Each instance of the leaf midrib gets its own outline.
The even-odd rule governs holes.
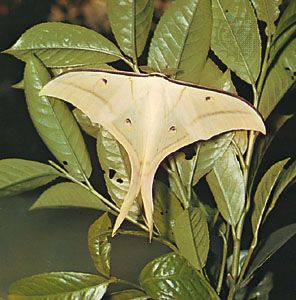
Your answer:
[[[229,28],[231,34],[239,50],[239,53],[243,61],[250,79],[252,85],[256,84],[255,83],[253,76],[250,71],[249,66],[246,61],[244,56],[242,54],[242,50],[238,42],[237,41],[236,37],[230,25],[229,24],[228,20],[221,5],[220,0],[216,0],[218,4],[221,11],[221,13],[226,23]]]

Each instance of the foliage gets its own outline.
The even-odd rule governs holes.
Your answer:
[[[296,6],[293,0],[286,6],[281,6],[281,0],[262,1],[256,0],[174,0],[158,22],[149,46],[147,42],[153,14],[153,0],[137,1],[119,1],[107,0],[108,13],[117,45],[98,33],[80,26],[60,23],[45,23],[37,25],[26,31],[11,48],[5,51],[26,63],[23,81],[16,88],[24,88],[30,116],[40,136],[59,164],[51,161],[47,164],[19,159],[4,159],[0,161],[0,196],[14,195],[44,185],[60,177],[68,182],[55,183],[41,195],[31,209],[54,207],[85,207],[105,211],[90,227],[88,237],[89,251],[99,275],[65,272],[40,274],[22,279],[11,285],[8,294],[8,299],[101,299],[106,292],[109,284],[128,282],[110,275],[110,257],[112,249],[111,232],[112,224],[109,214],[116,216],[129,185],[130,168],[126,153],[114,138],[102,128],[92,123],[77,108],[72,111],[62,101],[38,95],[40,90],[52,77],[70,68],[89,67],[111,68],[114,61],[120,60],[135,72],[146,68],[138,65],[140,55],[147,59],[149,69],[158,71],[175,70],[172,76],[177,79],[237,93],[230,74],[236,74],[253,92],[252,103],[267,121],[268,131],[267,136],[258,136],[254,133],[227,133],[182,149],[167,158],[162,165],[162,178],[155,180],[154,189],[155,212],[154,217],[156,227],[152,239],[167,245],[171,252],[148,263],[139,276],[139,284],[127,283],[134,288],[111,294],[110,299],[218,299],[226,296],[230,299],[240,299],[245,296],[260,295],[266,299],[272,287],[272,276],[268,273],[253,290],[249,284],[258,268],[296,233],[295,224],[286,226],[271,234],[265,242],[260,242],[260,231],[283,192],[296,179],[296,165],[287,158],[272,165],[257,184],[258,171],[269,147],[278,130],[290,117],[282,116],[275,120],[273,111],[288,90],[295,84],[296,59]],[[91,185],[92,165],[78,123],[85,132],[97,140],[97,152],[110,198],[106,198]],[[135,230],[118,230],[120,235],[149,236],[140,208],[136,203],[127,219],[135,226]],[[200,199],[198,183],[204,176],[217,206],[211,207]],[[253,239],[247,249],[241,250],[241,241],[245,238],[245,222],[252,222]],[[210,239],[221,239],[221,250],[213,249]],[[221,256],[211,265],[208,258],[218,252]],[[260,35],[258,21],[263,21],[265,31]]]

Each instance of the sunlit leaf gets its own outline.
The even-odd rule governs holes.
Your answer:
[[[181,213],[176,220],[175,225],[173,229],[176,242],[181,254],[197,269],[200,270],[205,266],[208,254],[209,248],[209,234],[207,222],[206,218],[202,211],[198,208],[190,208]]]
[[[282,1],[283,0],[251,0],[255,9],[257,16],[258,19],[265,22],[266,23],[266,27],[265,32],[267,36],[270,36],[274,34],[276,29],[275,22],[278,18],[280,13],[279,6],[281,5]]]
[[[173,229],[177,218],[183,211],[182,207],[178,199],[174,193],[163,183],[159,181],[154,181],[154,213],[153,218],[156,226],[162,237],[169,240],[173,242],[175,241],[173,234]]]
[[[192,268],[184,258],[174,253],[169,253],[153,260],[145,266],[140,275],[140,283],[146,293],[154,299],[172,299],[176,300],[191,299],[219,299],[219,298],[208,282],[204,279],[200,273]]]
[[[213,195],[219,211],[223,217],[230,225],[235,226],[239,220],[244,207],[245,201],[245,189],[243,177],[241,169],[238,161],[235,154],[230,147],[219,160],[216,160],[215,164],[212,170],[206,177],[208,183]]]
[[[154,6],[153,0],[138,1],[134,0],[131,1],[127,0],[120,1],[116,0],[107,0],[107,6],[108,16],[111,23],[112,30],[121,49],[124,53],[132,58],[135,63],[140,55],[141,55],[144,49],[148,35],[150,30]]]
[[[111,232],[110,231],[112,227],[111,221],[106,212],[94,222],[90,227],[88,233],[88,248],[95,266],[98,272],[107,277],[111,276],[110,275],[110,263],[111,247],[111,243],[107,240],[110,236]]]
[[[41,195],[33,205],[30,209],[51,208],[57,208],[74,207],[89,208],[99,210],[108,211],[109,209],[100,199],[88,190],[75,183],[68,182],[57,184],[51,187],[41,194]]]
[[[272,111],[280,101],[286,92],[295,84],[296,80],[295,71],[296,73],[296,38],[284,48],[275,64],[271,68],[267,76],[260,99],[259,106],[259,110],[263,117],[266,119]]]
[[[25,32],[12,47],[4,52],[15,56],[24,61],[28,61],[32,53],[36,54],[47,67],[56,67],[79,66],[88,65],[94,61],[100,63],[115,61],[123,57],[122,56],[118,48],[111,42],[100,34],[94,31],[77,25],[54,22],[37,24]]]
[[[25,160],[21,159],[2,159],[0,162],[0,197],[6,196],[10,196],[18,194],[38,187],[44,185],[62,175],[51,166],[34,161]]]
[[[73,116],[65,103],[62,101],[44,96],[40,97],[39,93],[42,87],[51,79],[46,69],[36,57],[31,56],[31,59],[27,62],[24,75],[26,100],[32,121],[43,141],[52,153],[64,166],[70,174],[78,180],[82,181],[91,174],[92,168],[88,152],[79,128]]]
[[[280,175],[273,194],[271,202],[267,210],[265,218],[266,218],[276,205],[277,201],[282,193],[292,182],[296,177],[296,161],[294,161],[288,168],[287,170],[283,169]]]
[[[97,152],[99,160],[101,167],[104,172],[104,176],[108,191],[113,201],[120,207],[122,203],[124,198],[128,192],[130,180],[130,167],[129,160],[127,154],[124,149],[110,133],[102,127],[101,127],[98,133],[97,138]],[[139,216],[139,207],[136,201],[135,202],[131,209],[129,214],[134,217]]]
[[[179,1],[174,1],[161,17],[156,29],[150,46],[148,58],[148,65],[153,68],[159,71],[166,68],[172,68],[180,70],[176,77],[181,80],[193,82],[197,82],[205,64],[209,49],[212,25],[211,9],[209,0],[181,0]]]
[[[281,172],[286,163],[287,163],[288,159],[286,159],[276,163],[265,173],[257,187],[254,197],[254,208],[251,219],[253,233],[255,237],[258,235],[258,231],[261,224],[268,201],[272,191]]]
[[[76,120],[79,124],[82,129],[89,135],[95,138],[97,138],[98,133],[100,128],[100,126],[99,124],[95,124],[90,121],[89,117],[80,110],[77,108],[76,107],[73,111],[74,116]]]
[[[240,77],[247,82],[255,84],[259,74],[261,59],[261,45],[257,22],[253,9],[249,0],[212,0],[213,26],[211,46],[217,56],[232,70]]]
[[[222,157],[222,156],[228,148],[231,142],[233,135],[232,131],[229,133],[223,134],[213,138],[208,141],[202,142],[201,143],[199,151],[195,174],[194,173],[193,186],[206,174],[213,168],[215,162]]]
[[[11,285],[8,292],[8,300],[21,300],[32,299],[49,300],[82,299],[97,300],[102,299],[110,282],[100,276],[82,273],[66,272],[54,272],[50,273],[39,274],[19,280]]]
[[[296,234],[296,224],[294,223],[289,225],[288,225],[279,229],[272,233],[258,246],[258,250],[255,254],[254,259],[251,263],[247,274],[244,281],[246,281],[253,275],[255,271],[263,265],[269,258],[289,240]]]
[[[125,290],[121,291],[112,293],[109,297],[106,297],[106,300],[146,300],[151,299],[145,293],[139,290]]]

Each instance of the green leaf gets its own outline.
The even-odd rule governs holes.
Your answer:
[[[107,296],[107,300],[143,300],[147,299],[147,300],[151,297],[149,297],[143,292],[139,290],[125,290],[123,291],[116,292],[112,293],[108,298]]]
[[[141,55],[144,49],[151,25],[154,7],[154,4],[152,0],[137,1],[135,0],[130,1],[126,0],[121,1],[115,0],[107,0],[107,6],[108,16],[111,23],[112,30],[121,49],[124,53],[132,58],[134,62],[137,62],[137,58]]]
[[[208,58],[204,67],[201,74],[198,84],[209,87],[211,87],[222,90],[235,93],[236,91],[231,79],[231,75],[229,71],[230,70],[228,70],[223,73],[215,63],[209,58]]]
[[[130,166],[128,156],[124,149],[110,133],[102,127],[101,127],[98,133],[97,140],[97,152],[99,160],[101,167],[104,172],[104,176],[108,191],[113,201],[120,207],[127,193],[129,188],[130,178]],[[139,206],[136,201],[135,202],[131,209],[129,214],[134,217],[138,216],[140,212]]]
[[[296,36],[296,14],[292,15],[287,21],[288,22],[282,26],[284,26],[280,31],[278,27],[278,29],[277,33],[278,33],[273,40],[270,50],[269,64],[271,65],[276,60],[278,56],[281,52]]]
[[[100,126],[99,124],[95,124],[90,121],[89,117],[80,110],[77,108],[75,108],[72,112],[76,120],[79,124],[82,129],[89,135],[95,138],[97,138],[98,133],[100,128]]]
[[[286,4],[288,4],[282,14],[279,20],[276,33],[276,37],[284,32],[289,26],[288,24],[294,23],[294,22],[290,22],[294,19],[295,22],[296,7],[296,2],[294,1],[290,1]]]
[[[259,106],[258,110],[262,115],[265,119],[269,116],[272,111],[280,101],[286,92],[295,84],[296,80],[295,71],[296,73],[296,38],[284,48],[278,59],[270,69],[266,79],[260,99]]]
[[[269,235],[266,240],[265,240],[258,246],[258,250],[255,254],[254,259],[251,263],[246,277],[242,283],[247,282],[249,278],[251,278],[256,270],[262,266],[269,258],[289,240],[296,234],[296,223],[288,225],[277,230]]]
[[[80,130],[73,116],[65,103],[62,101],[44,96],[40,97],[39,93],[42,87],[51,79],[46,69],[38,59],[33,56],[26,64],[24,77],[26,100],[31,118],[40,136],[51,152],[64,166],[70,174],[78,180],[82,181],[89,177],[92,171],[89,155]]]
[[[197,163],[193,181],[193,186],[206,174],[211,171],[216,161],[221,158],[230,145],[233,135],[233,131],[229,133],[223,134],[204,142],[201,142],[199,150]]]
[[[261,45],[257,22],[254,12],[249,0],[212,0],[213,26],[211,46],[217,56],[233,71],[242,79],[251,84],[255,84],[260,71],[261,59]]]
[[[50,182],[58,177],[63,175],[57,171],[53,168],[51,166],[34,161],[25,160],[21,159],[2,159],[0,162],[0,197],[9,196],[15,195],[41,186],[46,184]]]
[[[215,164],[212,170],[206,177],[208,183],[220,213],[223,217],[230,225],[235,226],[238,222],[241,216],[244,207],[245,201],[245,189],[243,177],[240,167],[239,163],[233,150],[230,147],[219,160],[216,160]]]
[[[276,29],[275,22],[278,18],[280,13],[279,6],[281,5],[282,1],[283,0],[251,0],[256,12],[257,16],[258,19],[266,23],[266,27],[265,32],[267,36],[270,36],[274,34]]]
[[[212,24],[211,8],[209,0],[180,0],[172,3],[161,18],[156,29],[150,46],[148,58],[148,65],[153,68],[159,71],[166,68],[171,68],[179,70],[177,78],[181,80],[193,82],[198,82],[202,70],[206,62],[210,43]]]
[[[173,233],[173,229],[177,218],[183,211],[182,207],[178,199],[174,193],[163,183],[159,181],[155,180],[153,185],[154,189],[154,213],[153,218],[156,226],[161,235],[161,237],[174,242],[175,240]]]
[[[253,288],[252,288],[250,293],[248,293],[248,297],[247,300],[253,300],[251,299],[262,300],[269,300],[271,295],[270,294],[270,293],[273,288],[273,274],[270,272],[266,272],[268,273],[265,273],[263,278],[258,284],[258,285]]]
[[[90,227],[88,233],[88,248],[95,266],[98,272],[107,277],[111,276],[110,275],[110,262],[111,248],[111,244],[108,240],[111,233],[110,231],[112,227],[111,221],[106,212],[94,222]]]
[[[209,248],[209,234],[207,222],[206,218],[203,212],[198,208],[190,208],[184,211],[176,220],[174,228],[173,228],[177,246],[182,254],[196,269],[201,270],[205,266],[208,254]]]
[[[253,185],[254,180],[263,159],[266,153],[274,138],[284,125],[293,115],[280,115],[274,114],[266,121],[267,135],[261,135],[256,139],[255,150],[253,154],[249,174],[248,188],[251,190]]]
[[[53,272],[49,273],[39,274],[19,280],[11,285],[8,292],[8,300],[21,300],[30,299],[47,300],[84,299],[95,300],[102,299],[110,282],[111,282],[100,276],[82,273],[66,272]]]
[[[233,141],[237,146],[241,154],[244,154],[246,152],[248,145],[248,132],[244,130],[238,130],[237,132],[236,130],[233,139]]]
[[[184,149],[185,153],[182,150],[175,153],[172,159],[176,160],[175,161],[178,175],[177,182],[175,173],[169,175],[168,180],[169,178],[169,184],[172,190],[176,195],[180,199],[182,199],[182,193],[178,184],[179,181],[181,181],[185,194],[186,199],[191,200],[192,196],[192,192],[193,180],[196,168],[200,143],[196,143],[193,145],[189,146]],[[185,151],[194,151],[194,154],[191,159],[187,159]]]
[[[76,25],[54,22],[38,24],[26,31],[12,47],[4,52],[12,55],[24,61],[29,61],[32,53],[36,54],[47,67],[58,67],[81,66],[88,65],[93,62],[102,63],[115,61],[123,58],[118,48],[111,42],[100,34],[92,30]]]
[[[88,190],[75,183],[68,182],[57,184],[51,187],[41,194],[41,195],[31,208],[31,209],[50,208],[57,208],[74,207],[89,208],[98,210],[109,211],[109,209],[101,200]]]
[[[172,299],[176,300],[191,299],[219,299],[219,298],[208,282],[204,279],[200,273],[192,268],[184,258],[174,253],[169,253],[153,260],[145,266],[140,275],[140,283],[146,293],[154,299]]]
[[[263,218],[264,214],[269,198],[279,176],[288,159],[286,159],[276,163],[265,173],[257,187],[254,197],[254,209],[251,218],[252,228],[254,236],[257,237],[260,225]]]
[[[296,161],[294,161],[288,168],[287,170],[283,169],[280,175],[274,190],[273,196],[270,204],[267,210],[265,217],[266,218],[276,205],[277,201],[282,193],[292,182],[296,177]]]
[[[11,87],[17,89],[22,89],[20,90],[24,89],[24,80],[22,80],[12,85]]]

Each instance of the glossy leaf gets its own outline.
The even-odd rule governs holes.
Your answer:
[[[39,187],[48,183],[62,175],[62,174],[57,171],[53,168],[51,166],[34,161],[25,160],[21,159],[2,159],[0,162],[0,197],[16,195],[17,194]]]
[[[253,9],[249,0],[212,0],[213,26],[211,46],[217,56],[233,71],[241,78],[247,82],[255,84],[259,74],[261,61],[261,45],[257,22]]]
[[[51,208],[57,208],[74,207],[89,208],[98,210],[109,211],[109,209],[101,200],[88,190],[75,183],[68,182],[57,184],[51,187],[41,194],[41,195],[33,205],[30,209]]]
[[[98,133],[100,129],[100,125],[99,124],[95,124],[90,121],[89,117],[80,110],[77,108],[76,108],[72,111],[76,120],[79,124],[82,129],[89,135],[95,138],[97,138]]]
[[[265,173],[257,187],[254,197],[254,209],[251,218],[252,228],[254,236],[258,236],[258,231],[261,224],[268,201],[273,189],[280,174],[288,159],[286,159],[276,163]]]
[[[82,299],[97,300],[102,299],[110,282],[100,276],[82,273],[66,272],[54,272],[50,273],[39,274],[19,280],[11,285],[8,292],[8,300],[23,300],[28,299],[49,300]]]
[[[47,67],[58,67],[81,66],[88,65],[92,62],[102,63],[115,61],[123,57],[122,56],[118,48],[111,42],[100,34],[94,31],[77,25],[54,22],[37,24],[25,32],[11,48],[4,52],[15,56],[24,61],[30,60],[32,53],[36,54]]]
[[[194,270],[185,259],[174,253],[169,253],[153,260],[145,266],[140,275],[140,283],[146,293],[154,299],[172,299],[176,300],[191,299],[220,299],[207,281],[202,276],[199,272]]]
[[[266,27],[265,32],[267,36],[270,36],[274,34],[276,29],[275,22],[278,18],[280,13],[279,6],[281,5],[282,1],[283,0],[251,0],[255,9],[257,16],[258,19],[266,23]]]
[[[279,198],[282,193],[293,181],[296,177],[296,161],[294,161],[288,168],[287,170],[283,169],[280,175],[275,188],[274,191],[271,202],[267,210],[265,218],[266,218],[273,209],[275,206]]]
[[[135,0],[130,1],[128,0],[121,1],[113,0],[107,0],[107,6],[108,16],[111,23],[112,30],[121,49],[124,53],[132,58],[135,63],[140,55],[141,55],[144,49],[151,25],[154,7],[154,4],[152,0],[137,1]]]
[[[173,229],[176,242],[178,249],[179,247],[180,252],[196,269],[201,270],[205,266],[208,254],[210,241],[208,227],[206,218],[202,211],[198,208],[190,208],[181,213],[176,220],[175,225]]]
[[[102,127],[101,127],[98,133],[97,140],[97,152],[101,167],[104,172],[104,176],[108,191],[113,201],[120,207],[128,191],[130,180],[130,167],[129,160],[127,154],[124,149],[110,133]],[[131,216],[136,217],[139,215],[139,207],[136,200],[129,213]]]
[[[252,188],[253,183],[256,175],[259,169],[259,167],[267,151],[273,140],[277,134],[288,120],[293,116],[291,115],[277,115],[273,114],[267,121],[266,124],[267,130],[267,134],[263,136],[264,135],[261,135],[257,138],[255,146],[255,150],[253,154],[249,173],[249,188]]]
[[[121,291],[112,293],[109,297],[105,298],[108,300],[146,300],[151,299],[145,293],[139,290],[125,290]]]
[[[253,275],[255,271],[263,265],[270,257],[288,241],[296,234],[296,223],[288,225],[277,230],[269,235],[266,240],[265,240],[258,246],[258,250],[255,254],[254,259],[251,263],[247,274],[245,280],[246,282]]]
[[[65,103],[59,100],[44,96],[40,97],[39,93],[42,87],[51,79],[46,69],[38,59],[32,56],[25,68],[25,76],[24,74],[26,100],[32,121],[43,141],[52,153],[64,166],[70,174],[78,180],[82,181],[91,174],[92,168],[88,152],[79,128],[73,116]]]
[[[284,95],[292,86],[296,81],[295,73],[296,71],[296,38],[284,48],[275,64],[271,68],[266,79],[260,99],[259,106],[259,111],[265,119],[269,116],[272,111],[280,101]]]
[[[107,213],[105,213],[94,222],[90,227],[88,233],[88,248],[95,266],[98,272],[107,277],[111,276],[110,275],[110,262],[111,248],[111,244],[108,240],[111,234],[112,225]]]
[[[212,25],[211,9],[209,0],[180,0],[172,3],[162,16],[157,26],[150,46],[148,58],[148,65],[153,68],[159,71],[166,68],[171,68],[181,70],[177,74],[177,78],[184,81],[197,82],[205,64],[209,49]]]
[[[235,226],[239,220],[244,207],[245,201],[245,189],[243,177],[240,167],[239,163],[233,150],[230,147],[219,160],[216,160],[215,164],[212,170],[206,177],[208,183],[220,213],[223,217],[230,225]]]
[[[174,193],[163,183],[159,181],[154,181],[154,213],[153,218],[156,226],[158,230],[162,237],[171,241],[174,242],[175,240],[173,233],[173,229],[177,218],[183,211],[182,207],[178,199]]]

